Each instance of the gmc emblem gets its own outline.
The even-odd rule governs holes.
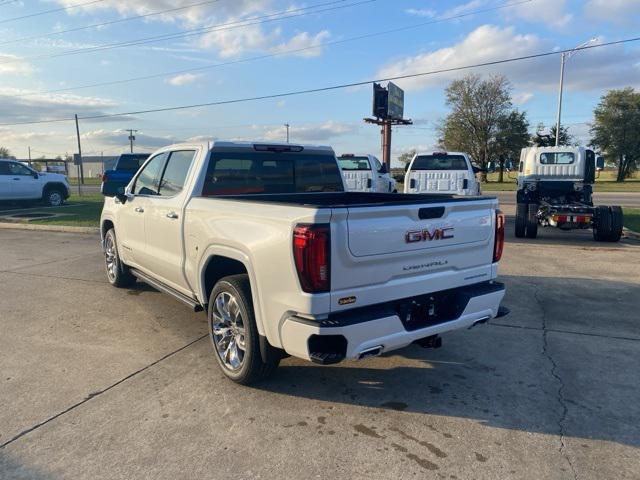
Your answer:
[[[453,232],[454,228],[452,227],[446,227],[442,228],[436,228],[432,230],[427,229],[417,230],[413,230],[407,231],[405,235],[405,239],[406,243],[412,243],[424,241],[428,241],[449,239],[454,238]]]

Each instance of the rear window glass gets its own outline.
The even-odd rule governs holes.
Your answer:
[[[574,153],[570,152],[548,152],[540,154],[540,164],[571,164],[575,161],[575,157]]]
[[[370,170],[370,165],[367,157],[342,157],[338,159],[338,161],[341,169],[347,171]]]
[[[213,153],[208,167],[203,192],[203,196],[252,194],[323,192],[343,192],[342,177],[334,156],[306,155],[301,153],[279,152],[260,153],[251,151],[244,153]]]
[[[465,158],[460,155],[421,155],[416,158],[410,170],[467,170],[468,168]]]
[[[117,165],[117,169],[120,170],[137,171],[141,165],[145,162],[149,155],[145,154],[139,155],[122,155],[119,159]]]

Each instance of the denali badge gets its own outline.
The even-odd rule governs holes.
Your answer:
[[[427,229],[406,231],[405,238],[406,243],[413,243],[423,241],[428,241],[449,239],[454,237],[453,233],[454,227],[446,227],[442,228],[436,228],[432,230]]]

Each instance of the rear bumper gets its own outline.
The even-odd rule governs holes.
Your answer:
[[[505,286],[498,282],[484,282],[442,292],[399,300],[352,310],[333,315],[324,320],[316,321],[293,316],[286,318],[280,326],[281,343],[285,351],[291,355],[320,363],[335,363],[343,359],[357,359],[363,352],[380,347],[379,352],[387,352],[404,347],[419,339],[457,329],[467,328],[505,313],[500,308],[500,303],[505,293]],[[420,312],[424,312],[423,318],[417,318]],[[436,311],[443,312],[438,318]],[[420,308],[412,308],[417,304]],[[431,313],[430,305],[434,307]]]

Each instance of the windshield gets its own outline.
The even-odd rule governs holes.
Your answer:
[[[280,152],[261,153],[249,151],[240,153],[213,153],[207,171],[203,192],[203,196],[278,193],[335,192],[344,191],[342,177],[334,156],[330,155],[311,155],[302,153]]]
[[[410,170],[467,170],[468,168],[464,156],[460,155],[419,155],[415,160]]]
[[[137,171],[139,168],[146,160],[149,156],[149,154],[138,154],[140,155],[132,154],[126,155],[121,155],[118,161],[117,166],[117,170],[122,170]]]
[[[342,170],[350,171],[365,170],[370,170],[370,165],[367,157],[342,157],[337,160]]]

